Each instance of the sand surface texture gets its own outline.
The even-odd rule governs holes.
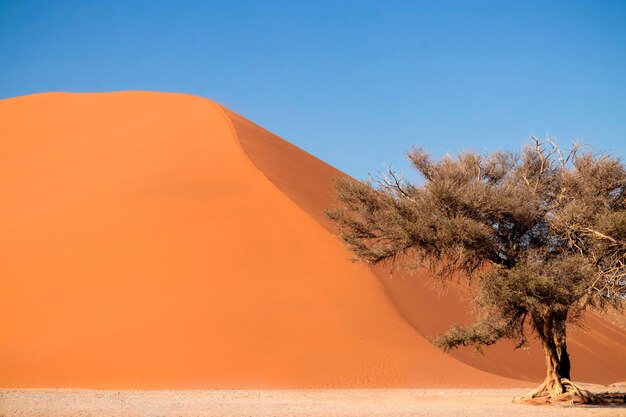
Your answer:
[[[626,408],[615,406],[572,406],[568,405],[536,406],[511,403],[512,398],[526,392],[519,389],[394,389],[388,390],[336,389],[332,390],[212,391],[100,391],[76,390],[0,390],[0,417],[83,417],[92,416],[141,417],[183,416],[214,417],[220,416],[273,417],[303,416],[336,417],[342,416],[359,417],[410,417],[584,417],[626,417]]]
[[[468,351],[449,356],[431,346],[427,339],[453,321],[467,320],[467,290],[454,287],[443,298],[432,293],[424,273],[407,278],[351,263],[349,254],[320,213],[332,200],[332,182],[341,172],[235,114],[206,99],[176,94],[128,92],[103,94],[43,94],[0,101],[0,187],[3,202],[0,206],[0,388],[48,387],[138,389],[404,387],[518,387],[541,377],[543,361],[536,349],[512,354],[502,347],[482,357]],[[626,379],[626,332],[594,315],[588,319],[589,332],[574,334],[571,344],[575,379],[608,384]]]

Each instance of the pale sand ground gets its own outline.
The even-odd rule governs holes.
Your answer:
[[[363,389],[307,390],[240,390],[154,391],[112,391],[61,389],[0,389],[0,416],[43,417],[98,416],[147,416],[151,417],[172,416],[322,416],[326,417],[339,416],[411,416],[448,417],[461,416],[476,417],[499,416],[516,417],[565,416],[569,417],[586,416],[626,416],[626,407],[614,406],[571,406],[567,405],[537,406],[513,404],[511,398],[526,393],[526,389],[390,389],[385,390]]]

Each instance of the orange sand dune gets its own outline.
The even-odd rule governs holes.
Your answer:
[[[445,323],[428,309],[434,299],[431,293],[418,289],[414,304],[402,299],[385,275],[349,261],[350,255],[330,232],[318,209],[330,203],[332,178],[340,172],[208,100],[177,94],[127,92],[106,94],[43,94],[0,101],[0,186],[2,201],[0,210],[0,387],[181,388],[249,388],[466,386],[514,386],[521,382],[476,369],[524,379],[524,365],[497,365],[473,356],[458,357],[472,366],[434,349],[424,337]],[[598,319],[580,348],[587,356],[574,356],[574,367],[594,354],[625,359],[624,331]],[[613,381],[625,379],[624,364],[599,365],[593,378]],[[450,310],[463,315],[463,309],[455,304]],[[452,304],[454,297],[437,302]]]

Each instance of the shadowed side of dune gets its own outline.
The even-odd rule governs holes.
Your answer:
[[[248,156],[273,184],[297,204],[300,208],[331,233],[336,232],[332,225],[322,214],[323,210],[336,202],[333,190],[334,179],[344,174],[295,146],[234,113],[227,111],[235,126],[238,138]],[[390,277],[388,268],[376,267],[371,270],[377,275],[399,312],[419,333],[428,338],[443,332],[453,324],[471,322],[469,303],[471,292],[465,285],[452,282],[446,292],[436,288],[426,271],[419,271],[411,275],[396,272]],[[586,329],[574,329],[571,333],[570,347],[573,366],[572,374],[575,379],[598,383],[611,383],[626,380],[626,331],[592,313],[587,315],[584,325]],[[452,353],[454,357],[473,367],[498,375],[531,381],[541,381],[544,376],[544,361],[540,346],[533,342],[528,349],[515,350],[512,343],[504,342],[495,346],[487,348],[483,356],[470,349],[460,349]]]
[[[4,199],[0,209],[0,387],[165,388],[312,388],[316,387],[513,386],[520,382],[480,372],[436,350],[399,315],[380,281],[368,268],[350,263],[344,246],[294,201],[297,194],[308,204],[321,204],[327,186],[315,172],[305,188],[283,177],[296,167],[313,171],[320,162],[294,148],[260,146],[269,160],[293,165],[268,180],[269,169],[260,170],[241,149],[265,138],[249,137],[247,145],[236,136],[242,125],[209,100],[184,95],[135,92],[100,94],[43,94],[0,101],[0,187]]]

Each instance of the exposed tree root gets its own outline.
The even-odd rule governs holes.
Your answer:
[[[559,380],[546,380],[536,389],[529,393],[521,397],[514,398],[514,402],[539,405],[544,404],[560,403],[579,404],[626,404],[626,394],[615,392],[593,393],[582,388],[565,377]]]

